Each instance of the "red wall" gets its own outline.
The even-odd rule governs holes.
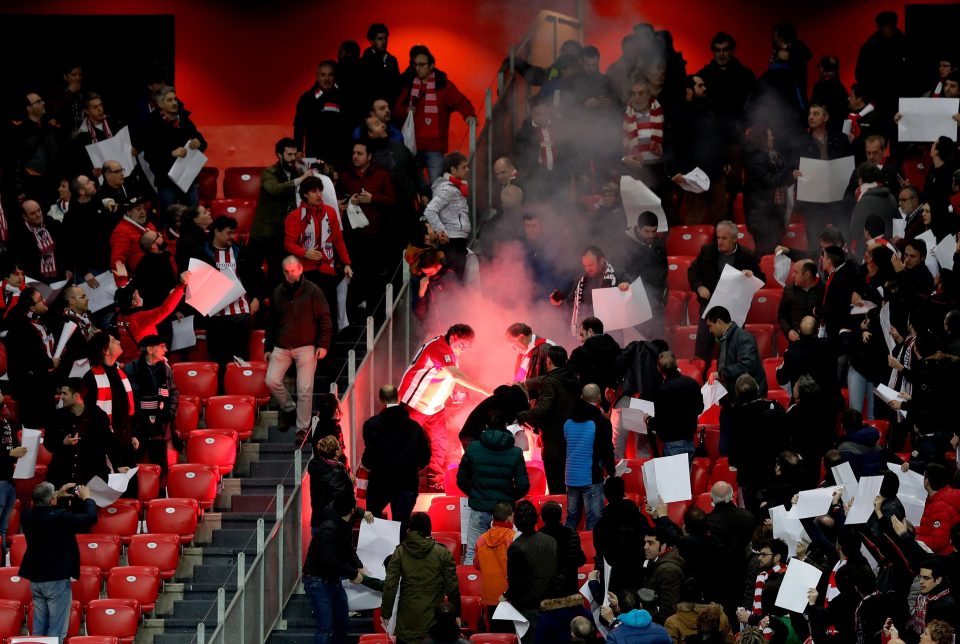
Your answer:
[[[168,0],[121,1],[34,0],[29,3],[6,2],[0,11],[10,13],[73,14],[174,14],[176,22],[176,71],[178,92],[211,142],[210,153],[214,166],[266,164],[272,160],[273,141],[290,131],[296,99],[313,81],[316,62],[335,55],[342,39],[355,39],[365,48],[365,31],[371,21],[385,22],[391,29],[390,49],[404,66],[408,48],[419,41],[430,45],[439,63],[481,112],[484,92],[512,44],[518,41],[541,6],[517,0],[485,0],[454,3],[438,0],[357,5],[347,1],[313,3],[295,0],[286,3]],[[843,78],[849,84],[858,47],[873,30],[873,17],[879,10],[894,9],[903,17],[903,3],[895,2],[805,0],[791,3],[750,1],[678,0],[655,2],[639,0],[588,0],[586,40],[601,47],[603,67],[619,56],[619,40],[636,22],[645,21],[674,32],[677,48],[684,52],[690,70],[697,70],[709,57],[708,41],[719,28],[728,31],[740,40],[739,56],[757,72],[765,69],[771,25],[780,20],[792,20],[816,57],[829,53],[840,56]],[[455,148],[465,139],[463,120],[454,118],[450,141]],[[574,14],[574,0],[555,0],[546,7]]]

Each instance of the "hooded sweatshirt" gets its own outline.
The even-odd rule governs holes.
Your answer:
[[[672,640],[663,626],[653,623],[650,613],[641,609],[636,609],[619,616],[620,625],[611,632],[606,641],[621,644],[672,644]]]
[[[475,564],[482,574],[482,584],[481,601],[483,605],[494,606],[499,603],[499,598],[507,588],[507,552],[515,536],[513,525],[508,522],[494,521],[493,526],[480,536],[476,545]]]

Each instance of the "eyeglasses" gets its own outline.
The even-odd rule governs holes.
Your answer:
[[[772,557],[773,555],[773,553],[769,552],[761,552],[759,553],[758,553],[760,557]]]
[[[125,170],[123,168],[120,168],[116,169],[107,169],[106,172],[111,173],[115,173],[124,174]]]

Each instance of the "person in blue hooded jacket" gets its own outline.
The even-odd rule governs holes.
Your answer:
[[[651,614],[643,608],[636,591],[629,589],[622,591],[622,598],[618,598],[610,592],[610,605],[601,608],[601,616],[611,627],[606,639],[606,643],[625,644],[672,644],[672,639],[664,627],[653,622]],[[619,609],[620,613],[614,619],[614,614]]]

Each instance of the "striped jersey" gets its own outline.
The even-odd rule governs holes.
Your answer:
[[[452,392],[455,382],[453,377],[444,373],[446,367],[457,366],[457,358],[444,336],[436,336],[421,346],[402,378],[399,391],[400,401],[418,412],[429,415],[437,413],[443,409],[446,401]]]
[[[213,246],[213,258],[215,266],[219,271],[224,272],[224,269],[228,269],[232,272],[234,277],[236,277],[237,263],[237,254],[233,246],[226,249],[220,249]],[[222,316],[244,314],[248,314],[251,312],[245,293],[216,314]]]

